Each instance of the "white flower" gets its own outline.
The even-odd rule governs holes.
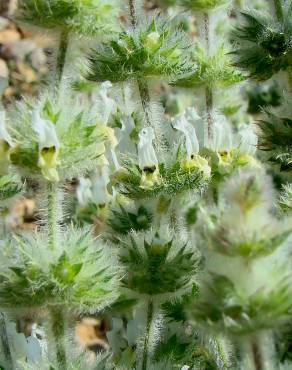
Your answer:
[[[180,131],[184,134],[185,138],[187,154],[189,160],[193,158],[194,156],[195,155],[199,153],[199,144],[194,126],[188,121],[185,114],[179,114],[173,119],[172,126],[176,129]]]
[[[108,166],[105,165],[98,168],[96,172],[92,175],[91,179],[92,189],[91,187],[92,195],[92,199],[95,204],[101,205],[105,205],[108,201],[109,197],[109,193],[108,192],[107,187],[110,181],[109,176],[109,171]]]
[[[189,107],[185,109],[185,116],[188,122],[193,125],[194,129],[195,127],[196,134],[200,147],[204,147],[204,120],[199,115],[194,107]]]
[[[123,152],[127,152],[134,153],[136,152],[136,146],[131,136],[132,133],[135,129],[135,122],[132,116],[130,115],[122,115],[121,119],[120,117],[121,128],[117,130],[117,135],[119,142],[119,150]]]
[[[6,115],[5,111],[0,111],[0,141],[3,142],[7,143],[8,146],[11,147],[13,146],[13,142],[11,137],[7,131],[5,123]]]
[[[209,139],[207,147],[217,152],[224,151],[229,151],[233,146],[233,133],[232,128],[230,124],[227,120],[225,116],[218,114],[215,113],[213,117],[212,135],[211,139]]]
[[[39,157],[38,166],[41,168],[43,176],[50,181],[59,181],[59,176],[56,168],[58,164],[58,156],[60,148],[60,144],[57,136],[56,129],[55,125],[51,121],[43,119],[40,115],[39,108],[35,108],[32,113],[32,127],[35,132],[38,136],[39,152]]]
[[[78,201],[78,203],[82,206],[86,205],[91,201],[92,197],[91,184],[92,186],[90,179],[86,178],[80,178],[79,180],[79,184],[77,188],[76,193]]]
[[[13,145],[12,139],[7,130],[5,125],[5,121],[6,115],[4,111],[0,111],[0,174],[1,176],[7,174],[9,166],[10,160],[10,150]]]
[[[151,188],[154,184],[158,182],[158,173],[159,175],[158,161],[153,145],[153,141],[155,137],[153,128],[147,127],[141,130],[139,134],[138,150],[139,168],[143,171],[140,186],[143,188],[147,189]]]
[[[241,126],[238,133],[240,142],[239,144],[239,148],[240,152],[245,153],[250,155],[254,155],[256,151],[258,142],[258,138],[254,131],[252,127],[252,125],[245,125]]]
[[[100,110],[100,119],[102,124],[107,125],[107,124],[112,113],[115,107],[115,101],[108,96],[108,91],[112,86],[112,85],[110,81],[106,81],[101,84],[99,91],[98,96],[100,100],[101,109]]]
[[[174,128],[182,132],[185,138],[185,142],[187,154],[187,158],[182,161],[181,164],[182,168],[187,170],[196,169],[200,171],[205,179],[210,178],[211,174],[211,169],[209,165],[207,160],[199,155],[199,151],[200,147],[196,132],[195,125],[198,126],[199,122],[202,123],[200,117],[194,108],[187,108],[185,112],[176,116],[173,120],[172,124]]]
[[[151,168],[157,168],[158,166],[158,160],[153,146],[153,142],[155,138],[154,132],[153,128],[149,127],[146,127],[141,130],[139,134],[138,150],[139,166],[141,170],[143,170]]]

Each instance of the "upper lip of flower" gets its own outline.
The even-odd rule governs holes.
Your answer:
[[[55,126],[51,121],[41,118],[38,108],[37,108],[33,111],[32,116],[32,126],[33,130],[37,133],[39,140],[39,151],[41,152],[43,149],[48,148],[54,147],[57,152],[60,147],[60,143],[56,132],[56,128]]]
[[[146,127],[141,130],[139,134],[138,152],[139,162],[139,167],[143,170],[147,168],[158,167],[158,161],[153,145],[153,141],[155,137],[153,128],[149,127]]]
[[[199,152],[199,143],[197,138],[196,131],[192,124],[187,120],[185,112],[176,116],[172,121],[172,126],[183,133],[185,137],[186,143],[187,156],[191,159],[193,155],[198,154]]]
[[[9,147],[12,147],[13,145],[13,141],[11,137],[7,131],[7,130],[5,126],[5,121],[6,115],[4,111],[0,111],[0,140],[3,141],[8,144]]]

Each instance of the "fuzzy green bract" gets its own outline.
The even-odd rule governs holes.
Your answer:
[[[14,175],[6,175],[1,177],[0,178],[0,201],[4,201],[9,199],[20,193],[23,187],[18,177]]]
[[[206,11],[213,10],[226,5],[230,4],[230,0],[180,0],[181,4],[187,8],[188,8],[194,11]]]
[[[232,282],[226,276],[215,275],[206,286],[199,299],[187,308],[190,317],[195,319],[193,320],[216,331],[224,331],[232,335],[241,335],[253,333],[259,330],[268,329],[276,327],[285,321],[290,314],[292,305],[291,286],[291,282],[287,271],[287,277],[277,283],[276,287],[266,287],[258,290],[249,296],[245,296],[242,292],[238,291]]]
[[[132,230],[137,231],[148,230],[151,226],[152,216],[150,212],[148,211],[146,207],[142,206],[139,207],[136,212],[132,212],[127,210],[123,205],[119,205],[119,208],[112,210],[112,214],[107,222],[112,230],[119,234],[125,235]]]
[[[199,263],[199,259],[197,253],[191,249],[191,246],[184,243],[174,236],[169,240],[166,239],[166,234],[160,235],[159,232],[150,232],[144,236],[138,234],[134,234],[127,240],[123,241],[124,248],[122,249],[120,259],[127,272],[122,282],[125,288],[129,289],[137,294],[158,295],[173,293],[177,297],[186,291],[191,289],[194,283],[194,277],[198,269]]]
[[[46,28],[54,30],[57,28],[74,32],[90,36],[103,32],[116,30],[117,26],[114,24],[113,19],[117,14],[117,1],[113,0],[110,1],[106,0],[20,0],[18,3],[18,9],[15,16],[17,20],[37,26],[42,28]]]
[[[282,191],[281,191],[279,199],[279,209],[288,214],[290,214],[292,209],[292,187],[290,183],[283,185]]]
[[[141,186],[142,171],[139,168],[133,161],[127,160],[124,164],[125,171],[122,172],[120,176],[116,180],[120,187],[120,192],[124,195],[132,199],[146,199],[161,196],[159,195],[172,196],[190,190],[200,191],[208,182],[204,177],[202,172],[196,168],[192,169],[184,169],[179,162],[172,164],[159,164],[159,177],[158,182],[153,184],[152,188],[145,188]]]
[[[272,203],[274,196],[271,181],[260,168],[256,171],[252,169],[237,171],[219,187],[217,205],[203,208],[199,215],[195,230],[196,235],[200,235],[200,246],[205,259],[206,274],[201,283],[200,295],[197,301],[187,303],[189,316],[192,320],[216,332],[224,331],[230,335],[248,334],[264,329],[272,328],[286,320],[292,309],[290,263],[287,248],[291,239],[291,226],[289,221],[284,219],[279,220],[275,215]]]
[[[40,233],[21,236],[16,236],[10,241],[8,246],[1,251],[1,259],[6,261],[6,267],[1,269],[0,276],[0,307],[12,310],[21,310],[30,309],[41,306],[45,308],[57,306],[65,306],[74,311],[86,312],[95,311],[103,308],[114,301],[116,297],[116,289],[118,285],[119,271],[114,265],[109,256],[105,257],[103,246],[95,241],[91,232],[87,229],[80,230],[70,227],[62,232],[57,249],[51,250],[47,248],[46,235]],[[13,254],[14,258],[10,259]]]
[[[205,211],[204,221],[205,225],[202,229],[204,244],[204,248],[208,248],[224,255],[236,257],[237,255],[247,259],[253,259],[268,256],[274,253],[276,249],[287,243],[292,231],[291,225],[280,222],[273,216],[273,210],[269,203],[269,199],[273,197],[273,193],[269,191],[269,187],[265,188],[264,180],[266,176],[261,177],[257,176],[255,171],[250,170],[242,173],[238,172],[239,180],[233,177],[225,182],[219,189],[219,198],[217,207],[210,207],[209,214],[207,208]],[[232,218],[233,213],[240,222],[233,223]],[[254,221],[255,217],[262,218],[255,223]],[[225,185],[229,191],[224,189]],[[268,179],[265,180],[269,184]]]
[[[148,20],[137,29],[133,30],[127,29],[123,31],[111,41],[104,43],[99,47],[91,52],[88,58],[88,72],[85,76],[88,80],[99,82],[107,80],[114,82],[120,82],[137,78],[156,77],[173,81],[182,76],[191,72],[192,66],[187,53],[189,43],[187,35],[168,21],[167,21],[160,16],[153,19]]]
[[[292,63],[292,49],[291,45],[292,35],[292,7],[287,5],[284,9],[283,15],[284,19],[281,23],[271,17],[258,12],[243,12],[242,16],[245,22],[234,31],[234,36],[238,43],[237,47],[233,53],[234,57],[234,64],[246,72],[249,77],[258,80],[264,80],[268,79],[281,70],[290,70]]]
[[[203,48],[197,45],[193,53],[191,58],[193,62],[193,72],[183,78],[176,81],[175,85],[188,88],[204,86],[217,87],[227,87],[235,84],[245,79],[243,75],[231,65],[231,61],[229,60],[222,45],[213,56],[207,56]]]
[[[282,171],[290,171],[292,167],[292,152],[291,148],[292,128],[292,121],[290,111],[292,110],[289,108],[285,115],[281,116],[277,115],[271,111],[267,111],[264,118],[257,123],[259,131],[259,149],[267,152],[270,156],[269,160],[273,163],[279,165]]]
[[[30,177],[40,176],[41,169],[39,164],[41,155],[40,150],[40,140],[33,128],[32,112],[36,104],[40,106],[40,117],[43,121],[48,122],[53,125],[60,147],[55,152],[56,157],[54,166],[61,180],[71,178],[93,168],[98,165],[101,157],[105,151],[104,143],[105,139],[104,133],[98,129],[98,119],[90,116],[83,110],[76,108],[74,101],[68,102],[66,106],[62,106],[62,102],[57,103],[52,97],[46,97],[39,102],[28,101],[18,106],[15,116],[11,118],[14,135],[17,144],[13,149],[11,153],[11,162],[23,173]],[[48,157],[50,152],[47,150]]]

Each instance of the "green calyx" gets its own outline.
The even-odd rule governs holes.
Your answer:
[[[229,334],[240,335],[250,334],[259,330],[273,328],[280,324],[289,314],[292,306],[291,289],[291,284],[289,280],[285,278],[276,285],[270,288],[261,288],[252,294],[247,296],[236,290],[235,285],[225,276],[213,274],[213,278],[208,285],[207,289],[198,300],[190,304],[188,308],[189,317],[194,319],[196,322],[213,330],[224,331]]]
[[[290,20],[292,15],[292,8],[290,7],[283,15],[284,18],[282,23],[277,22],[271,17],[266,15],[264,16],[258,12],[247,12],[241,13],[245,22],[234,31],[234,36],[238,43],[237,49],[232,53],[234,56],[234,65],[246,72],[249,77],[258,80],[264,80],[268,79],[281,70],[288,70],[292,65],[292,49],[291,45],[292,33],[292,24]]]
[[[139,234],[133,236],[129,242],[125,241],[122,256],[120,257],[122,265],[124,266],[127,273],[122,282],[125,287],[138,294],[157,295],[170,293],[174,293],[179,297],[179,290],[191,289],[193,278],[198,268],[198,260],[194,253],[187,245],[183,244],[177,238],[173,238],[169,241],[165,240],[157,233],[149,238],[139,237]]]
[[[40,111],[40,116],[41,122],[45,122],[43,129],[48,121],[52,131],[55,131],[56,143],[53,143],[49,137],[46,144],[41,143],[39,136],[33,128],[32,109],[34,102],[27,102],[20,106],[17,120],[13,120],[12,124],[14,129],[15,137],[18,143],[12,150],[10,156],[12,164],[18,167],[22,171],[26,171],[28,177],[34,177],[40,175],[50,181],[57,181],[74,176],[80,168],[94,168],[98,163],[105,150],[104,143],[106,140],[105,135],[97,129],[97,124],[85,115],[82,111],[78,111],[72,107],[71,113],[70,111],[63,112],[61,105],[59,105],[51,98],[45,98]]]
[[[103,31],[112,31],[116,29],[116,26],[112,20],[117,14],[117,3],[114,1],[101,0],[103,1],[91,0],[86,1],[72,0],[19,0],[18,9],[15,16],[17,20],[43,28],[54,29],[66,29],[73,32],[90,36],[94,35]]]
[[[231,1],[229,0],[181,0],[180,2],[182,6],[183,6],[193,11],[202,11],[202,12],[214,10],[229,5]]]
[[[82,231],[71,229],[64,230],[57,250],[47,250],[46,235],[34,235],[18,238],[11,241],[4,258],[7,267],[1,271],[0,282],[0,307],[8,307],[12,309],[20,309],[48,305],[69,305],[74,309],[88,311],[115,299],[115,286],[117,279],[118,268],[108,267],[102,257],[101,246],[97,245],[92,234],[86,229]]]
[[[282,171],[287,171],[291,170],[292,166],[292,153],[291,149],[292,125],[292,121],[289,114],[284,116],[280,117],[270,111],[266,113],[264,118],[258,122],[259,139],[259,143],[258,145],[259,149],[267,152],[272,154],[269,159],[272,163],[279,165]]]
[[[231,86],[244,80],[244,76],[237,69],[233,67],[222,45],[213,56],[207,56],[204,49],[197,45],[191,57],[194,66],[193,71],[185,77],[176,81],[175,85],[188,88],[203,86],[216,87],[226,87]]]
[[[152,214],[148,211],[146,207],[142,206],[139,207],[136,212],[127,210],[123,205],[119,205],[119,208],[111,210],[111,215],[108,220],[108,224],[110,228],[110,230],[122,235],[126,235],[130,232],[134,230],[135,231],[139,231],[146,230],[150,229],[152,220]],[[108,234],[112,234],[112,232]]]
[[[4,201],[13,198],[13,197],[21,192],[23,188],[23,186],[19,178],[15,175],[6,175],[0,177],[0,201]]]
[[[99,82],[108,80],[112,82],[120,82],[133,79],[142,78],[158,77],[172,81],[190,72],[191,70],[191,65],[188,57],[187,50],[189,43],[187,39],[187,35],[161,17],[156,17],[134,31],[130,30],[126,30],[122,32],[113,40],[102,44],[100,48],[92,51],[88,59],[88,72],[85,76],[87,80]]]
[[[126,161],[124,164],[125,171],[123,175],[119,180],[120,192],[124,195],[132,199],[144,199],[156,197],[164,194],[166,197],[181,193],[188,190],[200,190],[208,182],[209,178],[206,178],[204,171],[197,166],[189,168],[184,168],[180,162],[176,162],[171,166],[167,166],[163,164],[159,164],[159,173],[157,178],[157,182],[154,182],[151,187],[146,188],[141,184],[141,180],[143,177],[143,171],[139,169],[138,165],[131,161]]]

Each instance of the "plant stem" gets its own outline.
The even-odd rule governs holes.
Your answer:
[[[270,333],[265,333],[256,334],[244,339],[241,344],[242,354],[242,360],[244,368],[247,368],[251,370],[276,370],[273,359],[274,358],[273,354],[274,350],[273,337]]]
[[[279,22],[282,22],[283,20],[283,11],[282,7],[281,0],[273,0],[274,3],[275,13]]]
[[[205,88],[205,104],[206,108],[207,126],[208,139],[212,139],[212,133],[213,119],[212,115],[213,105],[213,93],[212,89],[208,84]],[[204,13],[203,18],[204,16],[204,38],[206,50],[206,53],[209,57],[210,49],[210,21],[208,13]]]
[[[5,361],[5,363],[7,370],[13,370],[13,361],[9,343],[9,338],[8,338],[6,322],[5,314],[1,312],[0,313],[0,329],[1,343],[6,363]]]
[[[213,134],[212,130],[213,122],[212,112],[213,108],[213,94],[212,90],[210,86],[206,86],[205,91],[205,98],[206,110],[207,122],[207,126],[208,138],[211,139]]]
[[[134,29],[137,25],[136,13],[135,4],[135,0],[129,0],[129,4],[130,16],[131,23]]]
[[[153,302],[150,297],[149,301],[148,299],[147,308],[147,313],[146,330],[143,347],[142,367],[140,368],[143,370],[147,370],[148,362],[148,350],[150,335],[151,328],[153,317],[154,311],[154,307]]]
[[[220,336],[216,336],[215,339],[215,343],[217,347],[217,351],[220,359],[220,368],[227,370],[230,368],[229,359],[228,353],[226,349],[226,342],[224,337]]]
[[[3,352],[4,358],[6,362],[5,364],[7,368],[7,370],[13,370],[13,360],[11,351],[9,341],[6,322],[6,317],[4,312],[0,312],[0,337],[1,345]],[[3,237],[3,241],[5,239],[7,231],[6,228],[5,216],[2,217],[2,215],[1,215],[1,219],[3,219],[3,232],[1,236],[1,240]]]
[[[69,35],[68,30],[65,29],[61,31],[60,36],[58,53],[57,57],[56,66],[55,84],[56,84],[55,88],[57,89],[59,86],[61,82],[65,65],[67,51],[68,47],[69,39]]]
[[[151,103],[149,87],[146,80],[141,78],[137,78],[137,83],[141,100],[142,107],[144,112],[147,126],[151,126],[150,111],[150,101]],[[130,18],[133,28],[137,28],[137,21],[135,5],[135,0],[129,0]]]
[[[65,320],[63,310],[59,307],[52,307],[50,313],[51,311],[51,328],[55,346],[56,359],[58,364],[62,366],[61,368],[65,370],[67,366],[67,362],[65,346],[64,347],[65,325]]]
[[[48,240],[48,248],[52,250],[56,248],[57,239],[58,235],[58,212],[57,208],[58,198],[58,185],[54,183],[50,182],[48,182],[47,187],[47,218]]]
[[[150,97],[150,93],[148,85],[146,80],[138,78],[137,81],[142,106],[144,114],[145,114],[145,118],[147,126],[151,126],[150,107],[151,100]]]

